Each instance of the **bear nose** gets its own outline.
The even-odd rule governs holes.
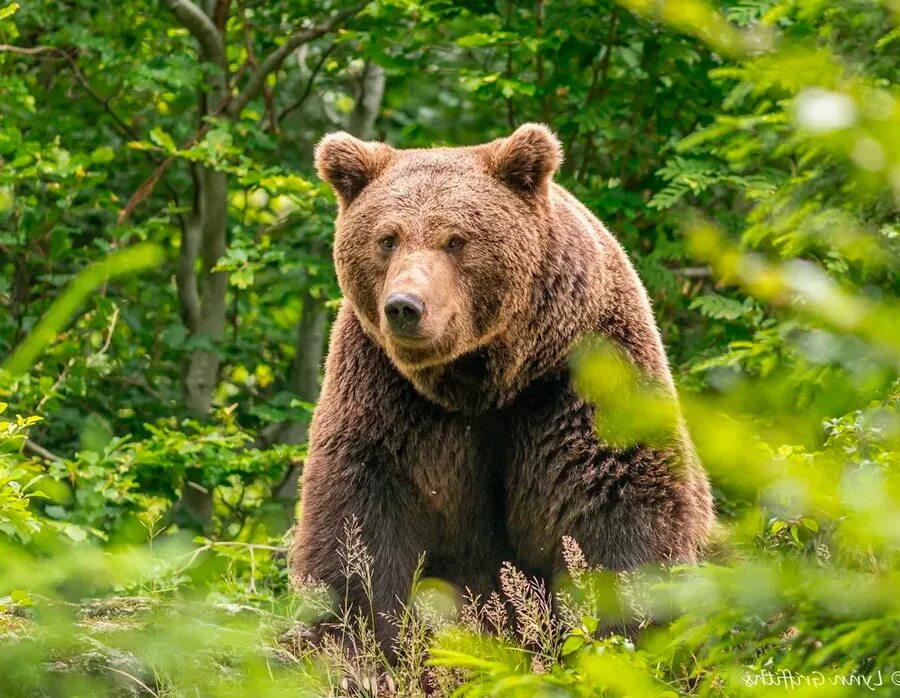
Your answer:
[[[388,296],[384,309],[387,320],[393,332],[400,335],[412,336],[417,334],[418,328],[424,309],[424,304],[420,299],[413,295],[401,293],[393,293]]]

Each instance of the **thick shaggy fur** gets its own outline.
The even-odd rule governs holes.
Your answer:
[[[345,300],[334,325],[322,395],[313,422],[293,558],[294,574],[344,588],[339,552],[343,521],[355,517],[372,557],[377,634],[387,649],[393,630],[381,615],[406,597],[419,555],[426,553],[426,573],[480,593],[491,591],[503,560],[549,579],[562,570],[561,539],[566,534],[579,542],[590,562],[618,571],[648,563],[696,560],[711,528],[713,511],[707,480],[682,426],[666,445],[614,448],[596,437],[595,422],[604,419],[574,391],[567,356],[581,337],[596,333],[618,344],[638,369],[674,395],[669,367],[645,290],[617,241],[583,205],[551,180],[562,158],[557,138],[541,125],[524,125],[510,137],[477,147],[401,150],[335,133],[325,138],[317,150],[318,172],[336,188],[340,202],[334,258]],[[414,293],[424,302],[420,340],[393,336],[383,308],[389,293]],[[350,603],[362,603],[360,588],[350,588]]]

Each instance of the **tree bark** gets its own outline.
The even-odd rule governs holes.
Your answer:
[[[212,272],[218,261],[226,252],[227,212],[227,174],[202,167],[197,180],[200,186],[201,215],[199,255],[201,260],[203,276],[202,288],[199,292],[199,316],[191,330],[194,335],[202,337],[212,344],[213,348],[195,348],[190,355],[183,386],[184,401],[189,411],[198,416],[206,416],[211,408],[212,394],[216,384],[220,360],[214,346],[223,339],[226,320],[226,296],[228,280],[227,272]]]
[[[323,359],[328,320],[327,308],[323,300],[306,291],[302,297],[303,309],[297,332],[296,351],[292,366],[291,391],[306,401],[314,401],[318,398],[320,369]],[[285,443],[301,443],[307,439],[307,424],[304,420],[290,423],[282,438]]]
[[[347,126],[349,133],[365,140],[372,139],[374,124],[381,106],[385,89],[386,77],[384,69],[378,64],[368,61],[365,65],[358,81],[357,97],[354,108],[349,116]]]
[[[211,271],[227,249],[227,175],[208,167],[192,166],[192,211],[184,226],[176,279],[185,325],[193,338],[202,338],[206,346],[193,348],[187,359],[182,377],[182,393],[185,406],[189,413],[200,419],[206,418],[210,410],[220,362],[215,346],[223,339],[226,317],[227,273]],[[188,0],[166,0],[167,5],[198,42],[201,63],[213,66],[208,80],[198,97],[199,122],[214,113],[228,96],[229,73],[223,26],[229,10],[230,0],[207,2],[203,8]],[[211,524],[213,511],[213,489],[203,484],[201,470],[189,468],[186,472],[179,510],[191,525],[205,529]],[[199,257],[201,269],[199,277],[195,265]]]

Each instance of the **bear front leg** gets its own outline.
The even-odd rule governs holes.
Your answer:
[[[310,578],[329,585],[343,614],[361,614],[373,630],[385,654],[392,657],[396,628],[388,616],[397,612],[408,597],[412,577],[420,556],[429,547],[425,535],[429,521],[409,480],[401,474],[402,435],[408,430],[409,417],[403,409],[413,401],[412,390],[391,365],[386,355],[364,334],[351,308],[343,305],[333,327],[323,387],[311,426],[308,458],[304,468],[301,492],[301,512],[295,535],[291,570],[298,581]],[[357,529],[360,546],[349,548],[344,529]]]
[[[385,472],[384,464],[373,460],[373,450],[358,444],[339,453],[318,448],[308,461],[304,475],[302,509],[293,551],[292,570],[297,580],[311,579],[323,582],[332,590],[341,618],[351,619],[351,628],[339,628],[344,647],[352,651],[360,638],[345,636],[360,618],[372,630],[383,652],[392,661],[395,654],[396,625],[393,619],[401,613],[410,593],[412,578],[420,556],[426,548],[419,531],[425,516],[415,510],[414,498],[404,489],[409,488]],[[335,619],[325,619],[321,625],[333,624]]]
[[[551,578],[563,570],[562,537],[571,536],[581,547],[589,563],[613,571],[632,569],[649,564],[697,561],[712,522],[712,503],[708,484],[682,426],[666,444],[611,446],[596,435],[597,415],[564,378],[544,386],[537,396],[521,405],[512,421],[510,465],[506,474],[507,522],[510,538],[520,563]]]

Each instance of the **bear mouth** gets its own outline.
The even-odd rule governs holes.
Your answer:
[[[448,355],[447,349],[426,336],[411,337],[407,336],[400,337],[391,335],[387,338],[390,345],[390,352],[396,363],[410,369],[417,370],[422,368],[440,365],[452,360],[452,352]]]
[[[421,349],[431,344],[427,336],[420,334],[416,335],[402,334],[397,334],[391,333],[389,336],[392,343],[396,346],[411,349]]]
[[[402,336],[404,337],[390,336],[389,340],[394,354],[400,360],[404,363],[413,365],[436,359],[439,353],[436,348],[428,338],[423,336],[417,337]]]

